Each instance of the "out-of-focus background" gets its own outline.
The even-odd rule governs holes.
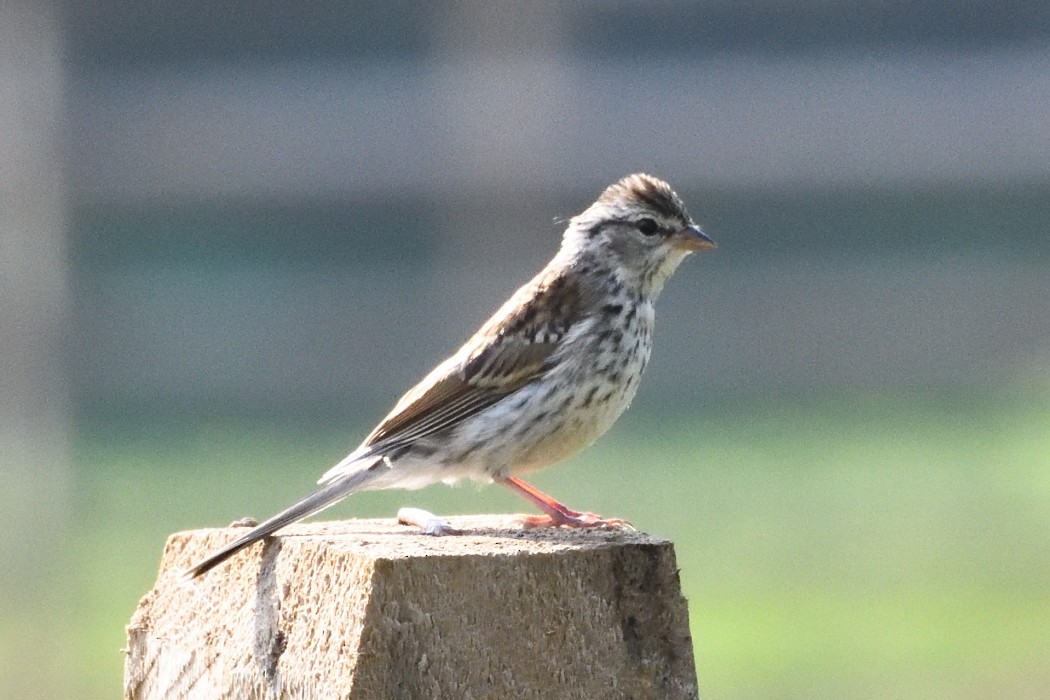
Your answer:
[[[458,344],[556,250],[562,224],[620,176],[641,169],[669,179],[721,247],[685,263],[660,300],[655,356],[633,410],[591,451],[538,477],[537,484],[577,507],[622,517],[675,541],[690,609],[702,695],[714,698],[1045,697],[1050,680],[1050,80],[1050,4],[1033,0],[826,3],[801,1],[434,3],[347,0],[249,3],[13,0],[0,5],[0,463],[5,505],[0,511],[0,696],[109,698],[120,693],[124,623],[151,584],[167,533],[271,513],[308,491],[316,477],[358,442],[403,390]],[[355,496],[327,516],[388,516],[407,503],[443,512],[517,512],[526,507],[501,489],[466,487]]]

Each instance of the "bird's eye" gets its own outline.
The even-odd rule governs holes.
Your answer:
[[[658,224],[651,218],[642,218],[636,222],[636,226],[641,233],[647,236],[655,235],[659,230]]]

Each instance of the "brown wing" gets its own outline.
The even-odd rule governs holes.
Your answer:
[[[542,274],[519,290],[482,328],[471,340],[405,395],[364,442],[372,454],[383,453],[455,425],[483,410],[543,375],[548,369],[548,362],[574,324],[582,320],[584,304],[579,286],[560,276]]]

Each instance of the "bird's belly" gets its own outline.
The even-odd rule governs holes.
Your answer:
[[[539,431],[531,438],[524,435],[513,459],[508,460],[511,473],[522,474],[537,471],[569,457],[590,445],[608,430],[628,406],[635,392],[631,391],[629,396],[615,392],[606,401],[586,407],[578,407],[562,416],[551,418],[545,430]]]
[[[618,359],[619,374],[601,371],[595,366],[586,367],[574,377],[554,378],[538,384],[525,410],[508,411],[506,418],[492,435],[493,442],[502,444],[485,465],[488,470],[505,469],[514,474],[524,474],[544,468],[562,460],[587,447],[608,430],[628,406],[635,395],[648,354],[623,353]]]
[[[584,449],[604,433],[627,407],[634,394],[636,383],[619,387],[605,386],[594,392],[574,393],[563,397],[555,385],[538,383],[508,400],[497,404],[466,421],[454,432],[436,440],[426,442],[427,448],[420,450],[421,445],[397,459],[391,476],[398,488],[415,489],[439,480],[452,483],[463,478],[487,481],[497,474],[514,475],[530,473],[552,465]]]
[[[468,419],[441,439],[441,462],[444,466],[443,481],[466,476],[485,480],[497,474],[523,474],[545,468],[582,450],[608,430],[633,400],[649,357],[652,319],[651,304],[638,307],[624,328],[591,326],[581,329],[579,338],[567,340],[563,358],[555,358],[553,370]]]

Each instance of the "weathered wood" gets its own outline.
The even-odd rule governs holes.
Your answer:
[[[505,515],[449,519],[466,534],[434,539],[388,520],[364,520],[296,525],[240,554],[193,583],[180,580],[180,570],[239,534],[236,528],[175,533],[168,539],[156,585],[141,601],[129,625],[125,681],[126,698],[198,697],[205,698],[603,698],[696,698],[697,690],[691,641],[672,543],[634,531],[525,531],[508,527]]]

